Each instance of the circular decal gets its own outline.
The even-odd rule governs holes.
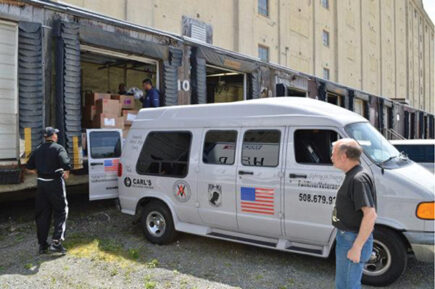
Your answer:
[[[124,180],[124,184],[126,187],[130,187],[132,183],[131,179],[128,177],[127,176]]]
[[[181,202],[186,202],[190,199],[191,193],[190,187],[188,183],[184,181],[180,180],[180,181],[175,182],[173,188],[174,195],[177,200]]]
[[[221,206],[222,202],[222,192],[221,185],[217,185],[209,184],[208,190],[209,196],[209,202],[211,206],[217,207]]]

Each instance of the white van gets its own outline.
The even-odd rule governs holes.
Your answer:
[[[435,158],[434,154],[435,150],[435,139],[407,139],[405,140],[390,140],[390,142],[396,149],[404,154],[412,160],[427,169],[433,173],[435,173]]]
[[[90,194],[92,199],[119,197],[122,212],[136,216],[141,222],[146,238],[153,243],[164,244],[172,241],[178,231],[284,251],[327,258],[333,249],[336,231],[331,224],[331,213],[334,206],[337,191],[344,177],[343,173],[332,166],[330,159],[331,144],[339,138],[352,137],[358,140],[363,147],[362,165],[373,174],[377,191],[378,216],[372,257],[364,270],[363,283],[383,286],[389,284],[398,278],[406,267],[408,256],[412,252],[419,260],[433,260],[434,246],[434,177],[428,171],[405,158],[364,119],[359,115],[334,105],[306,98],[270,98],[231,103],[166,107],[141,110],[128,133],[121,156],[118,185],[114,182],[113,164],[119,156],[120,130],[98,132],[112,135],[112,139],[104,143],[94,139],[89,131],[90,155],[95,141],[98,145],[96,158],[89,159],[91,182]]]

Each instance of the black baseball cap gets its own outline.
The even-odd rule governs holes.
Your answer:
[[[56,134],[59,133],[59,130],[55,128],[51,127],[46,127],[43,131],[44,137],[49,137],[56,133]]]

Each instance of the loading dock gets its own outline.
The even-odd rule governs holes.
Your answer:
[[[137,87],[142,89],[142,80],[148,78],[152,80],[155,88],[160,89],[159,65],[158,61],[152,59],[130,54],[123,53],[81,44],[80,48],[81,54],[82,88],[82,92],[91,90],[98,92],[118,93],[118,87],[119,83],[124,83],[127,89],[130,87]]]
[[[237,101],[246,100],[246,84],[247,78],[246,74],[233,70],[223,68],[211,65],[206,65],[206,75],[207,83],[206,81],[207,91],[207,103],[211,103],[230,102]]]

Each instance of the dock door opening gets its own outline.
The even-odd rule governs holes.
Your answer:
[[[210,65],[206,65],[206,70],[207,99],[207,103],[214,103],[229,102],[245,100],[246,98],[246,74],[241,72],[226,69]]]
[[[80,49],[81,87],[83,110],[82,129],[88,128],[115,128],[123,129],[124,133],[126,134],[134,114],[143,106],[139,98],[137,92],[145,94],[143,90],[142,81],[145,79],[151,79],[154,87],[160,90],[159,79],[159,62],[155,60],[134,55],[130,55],[89,46],[85,45],[81,45]],[[123,122],[115,120],[112,127],[108,123],[103,125],[102,116],[99,117],[96,105],[95,99],[89,96],[96,93],[101,94],[106,94],[108,98],[116,99],[115,95],[121,95],[132,94],[136,91],[136,97],[126,100],[133,105],[129,106],[121,105],[118,112],[110,112],[124,118]],[[120,84],[124,84],[125,89],[120,91]]]
[[[148,78],[153,81],[153,86],[159,89],[159,66],[157,61],[143,57],[116,52],[84,45],[81,45],[81,59],[82,81],[82,91],[88,91],[117,94],[120,83],[124,83],[127,90],[132,87],[136,87],[142,90],[142,83],[143,79]]]

